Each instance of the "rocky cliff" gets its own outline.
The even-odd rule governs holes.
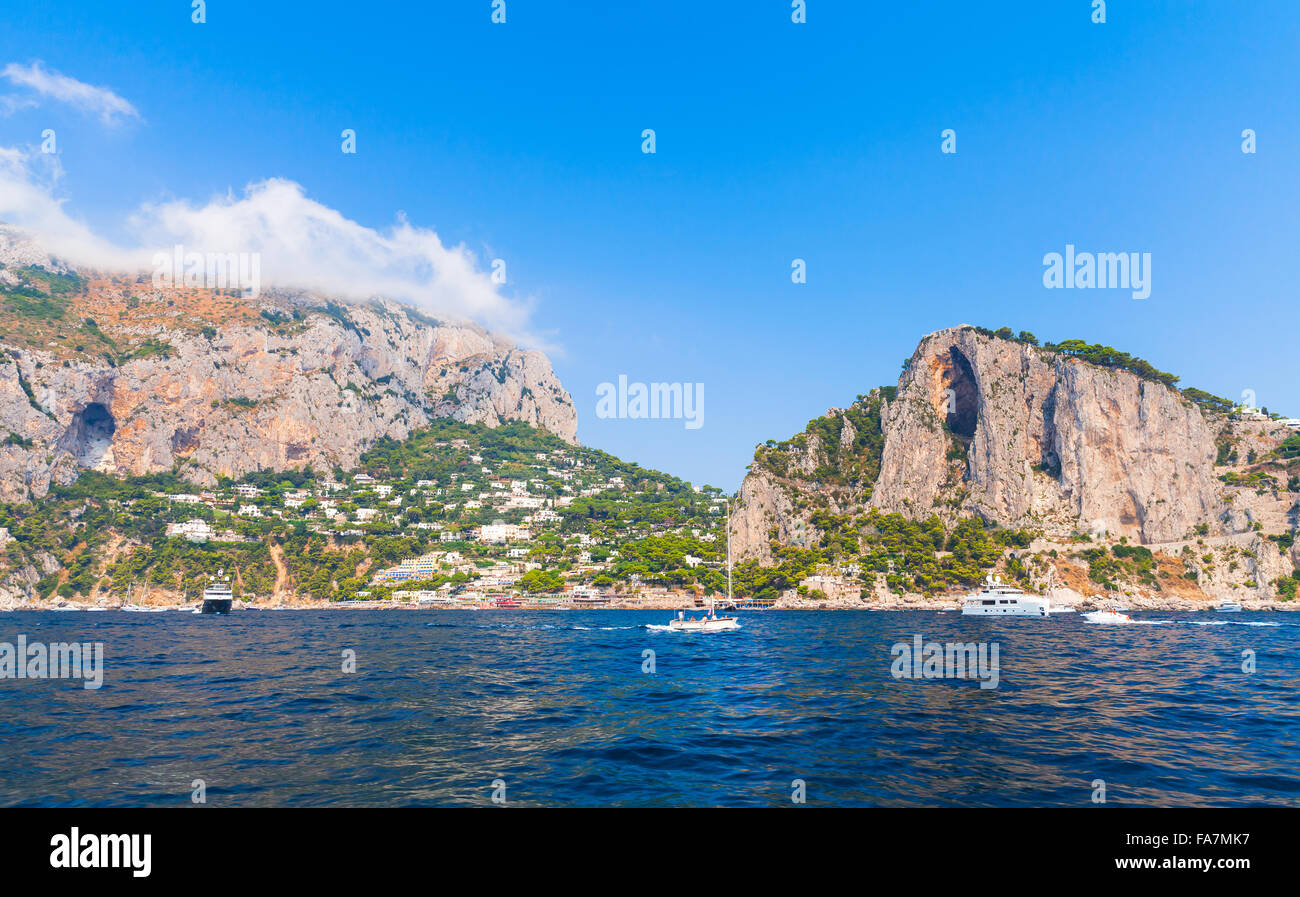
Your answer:
[[[920,343],[900,381],[897,401],[889,405],[883,423],[886,439],[880,477],[872,496],[873,507],[919,515],[946,509],[970,512],[1002,525],[1038,524],[1065,534],[1075,529],[1107,533],[1146,543],[1184,538],[1201,522],[1216,524],[1227,508],[1214,472],[1215,435],[1199,408],[1173,389],[1122,370],[1109,369],[1032,345],[988,337],[968,327],[934,333]]]
[[[44,495],[52,482],[67,483],[88,467],[118,474],[143,474],[178,469],[185,477],[202,484],[256,470],[305,466],[349,466],[381,436],[401,438],[439,416],[492,426],[503,420],[522,420],[576,443],[576,409],[542,353],[519,348],[473,324],[437,321],[405,306],[382,300],[346,306],[315,295],[278,292],[247,299],[233,291],[194,289],[154,290],[146,278],[72,271],[8,235],[0,234],[0,415],[0,501]]]
[[[1036,532],[1044,548],[1086,539],[1101,544],[1140,544],[1193,558],[1186,571],[1208,595],[1222,597],[1242,588],[1263,599],[1275,596],[1274,581],[1300,567],[1300,552],[1290,542],[1300,521],[1300,484],[1285,462],[1268,456],[1290,432],[1280,423],[1231,420],[1226,412],[1208,409],[1158,378],[1098,364],[1064,351],[966,326],[934,332],[918,344],[895,389],[877,390],[845,412],[834,408],[792,441],[759,446],[730,521],[739,556],[768,562],[774,546],[818,545],[817,514],[897,513],[916,521],[935,517],[947,525],[972,516],[994,527],[1020,527]],[[843,434],[859,477],[845,479],[844,452],[826,450],[837,434]],[[874,440],[862,430],[878,427]]]

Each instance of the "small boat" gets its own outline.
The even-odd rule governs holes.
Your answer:
[[[693,617],[689,620],[685,618],[685,611],[678,611],[677,617],[668,623],[670,631],[692,632],[713,632],[740,629],[740,624],[737,616],[717,616],[712,595],[710,595],[710,605],[708,613],[698,620]],[[727,597],[724,607],[736,607],[732,595],[732,562],[728,503],[724,512],[727,528]]]
[[[972,594],[963,599],[961,611],[962,615],[1008,616],[1024,616],[1045,617],[1049,615],[1050,602],[1048,598],[1029,594],[1018,588],[1002,584],[999,576],[991,575],[986,578],[984,587],[977,593]]]
[[[711,632],[740,629],[738,618],[733,616],[727,617],[716,617],[712,611],[697,620],[693,617],[689,619],[684,618],[684,611],[679,611],[679,617],[670,621],[669,628],[674,631],[693,632]]]
[[[1221,613],[1236,612],[1242,612],[1244,609],[1241,604],[1231,601],[1223,601],[1213,606],[1214,610]]]
[[[200,607],[198,612],[204,614],[227,614],[231,611],[233,599],[231,587],[228,581],[214,581],[204,590]]]
[[[1124,614],[1111,610],[1102,610],[1085,613],[1083,615],[1083,619],[1090,623],[1105,624],[1128,624],[1134,622],[1132,618]]]

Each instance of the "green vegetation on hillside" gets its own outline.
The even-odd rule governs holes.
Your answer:
[[[1289,436],[1275,449],[1273,453],[1276,458],[1289,460],[1300,458],[1300,432]]]
[[[1049,342],[1042,344],[1045,350],[1063,353],[1100,366],[1129,371],[1144,379],[1161,383],[1176,390],[1179,377],[1159,370],[1145,360],[1109,346],[1089,343],[1078,339],[1069,339],[1056,343]],[[1232,412],[1237,403],[1197,388],[1189,387],[1181,391],[1183,396],[1205,410],[1221,413]],[[1011,328],[1005,326],[995,330],[977,326],[970,328],[986,336],[1037,346],[1040,341],[1029,331],[1020,331],[1018,335],[1013,335]]]
[[[1026,549],[1036,535],[1031,531],[991,528],[977,518],[964,519],[949,530],[934,516],[924,520],[911,520],[899,514],[886,514],[874,510],[857,517],[819,513],[812,520],[820,535],[816,545],[804,548],[771,544],[775,565],[764,568],[752,560],[736,566],[735,594],[761,601],[772,600],[821,567],[850,569],[856,565],[863,587],[870,587],[877,574],[884,574],[888,588],[895,593],[913,591],[930,596],[953,588],[977,586],[1010,550]],[[1005,570],[1014,579],[1027,583],[1026,570],[1011,558]]]
[[[719,589],[717,544],[723,536],[722,493],[620,460],[597,450],[575,446],[520,422],[494,428],[439,420],[405,440],[384,439],[363,455],[354,474],[366,473],[374,482],[355,482],[346,471],[319,472],[311,469],[251,472],[236,483],[224,478],[201,498],[198,487],[173,473],[123,479],[88,470],[69,486],[56,486],[38,503],[0,505],[0,525],[9,529],[0,578],[24,568],[37,570],[41,597],[84,598],[109,595],[136,600],[148,591],[160,589],[195,597],[211,575],[224,570],[238,596],[267,598],[278,582],[287,590],[320,599],[384,598],[391,590],[462,585],[477,577],[473,572],[447,570],[422,583],[376,584],[371,581],[377,571],[443,546],[481,567],[500,566],[506,549],[471,538],[476,527],[501,521],[519,525],[530,509],[493,507],[481,494],[525,482],[532,509],[554,506],[549,523],[538,525],[521,561],[537,566],[522,586],[531,591],[554,591],[570,582],[592,581],[591,563],[601,566],[594,585],[700,585]],[[197,520],[208,524],[217,536],[204,543],[167,535],[168,525]],[[326,502],[343,516],[331,519],[321,513]],[[363,507],[374,516],[360,519]]]
[[[782,442],[770,441],[757,447],[753,464],[780,478],[793,477],[817,484],[866,489],[865,501],[879,473],[885,441],[880,418],[883,400],[892,400],[896,395],[897,387],[884,387],[859,398],[843,412],[813,419],[802,433]],[[796,456],[806,451],[814,442],[817,446],[816,465],[810,474],[795,471],[794,464]],[[852,429],[852,439],[846,443],[843,438],[847,420]]]

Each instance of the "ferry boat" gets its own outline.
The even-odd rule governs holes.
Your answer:
[[[1050,599],[1042,596],[1031,595],[1018,588],[1003,584],[998,576],[988,576],[982,590],[963,599],[961,611],[962,615],[1021,616],[1046,617],[1050,614]]]
[[[227,614],[231,612],[233,597],[231,587],[228,581],[212,582],[204,591],[202,597],[202,603],[199,609],[199,613],[208,614]]]
[[[1224,600],[1215,605],[1214,610],[1218,612],[1242,612],[1244,608],[1241,604],[1231,601]]]

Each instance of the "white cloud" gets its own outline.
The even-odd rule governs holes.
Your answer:
[[[38,60],[27,67],[11,62],[0,73],[5,78],[17,85],[31,89],[41,96],[71,105],[86,113],[98,116],[105,125],[114,125],[126,119],[141,119],[140,114],[133,104],[109,88],[91,85],[44,67]],[[30,98],[5,97],[2,104],[11,110],[35,104]]]
[[[197,252],[260,252],[263,281],[358,299],[381,296],[408,301],[435,312],[477,320],[491,327],[518,335],[527,320],[527,306],[504,297],[466,246],[445,246],[435,231],[414,226],[400,216],[395,225],[383,231],[368,228],[307,197],[299,184],[285,179],[270,179],[248,186],[241,198],[228,195],[199,206],[186,201],[143,206],[131,222],[146,244],[163,249],[178,243]]]
[[[85,225],[69,216],[63,209],[63,202],[54,196],[56,186],[63,173],[57,156],[16,148],[0,147],[0,220],[16,225],[35,237],[50,254],[84,266],[109,269],[133,270],[143,265],[143,256],[132,257],[130,253],[98,237]]]
[[[380,296],[408,302],[444,318],[472,320],[534,346],[540,341],[526,330],[531,303],[504,296],[465,245],[445,246],[435,231],[413,225],[400,216],[393,226],[381,231],[364,226],[307,197],[301,185],[285,179],[270,179],[249,185],[240,196],[228,194],[200,204],[185,200],[142,205],[126,222],[137,236],[134,247],[116,246],[67,213],[54,191],[61,173],[55,158],[31,151],[0,147],[0,219],[27,231],[51,253],[74,264],[106,270],[150,271],[154,254],[182,244],[189,253],[259,252],[262,283],[357,300]]]

